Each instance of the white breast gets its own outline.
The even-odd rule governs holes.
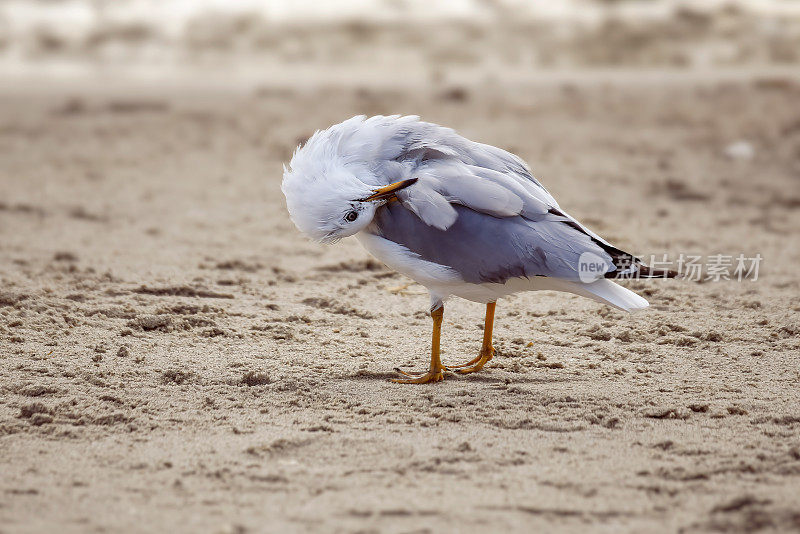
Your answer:
[[[356,234],[356,238],[367,251],[392,269],[411,278],[417,282],[431,289],[431,286],[435,286],[465,283],[459,274],[451,268],[446,266],[424,260],[420,256],[401,245],[367,231],[363,231]]]

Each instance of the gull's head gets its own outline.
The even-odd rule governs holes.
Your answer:
[[[350,153],[342,154],[340,145],[341,131],[336,129],[351,123],[352,119],[328,130],[316,132],[304,145],[296,150],[288,168],[284,166],[282,187],[290,217],[299,230],[313,240],[328,243],[353,235],[367,227],[371,222],[378,207],[395,198],[396,192],[416,181],[411,179],[381,187],[373,185],[381,182],[370,170],[369,161],[361,154]]]

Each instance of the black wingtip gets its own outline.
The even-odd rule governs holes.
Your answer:
[[[648,266],[644,264],[640,264],[638,271],[639,277],[648,278],[673,278],[678,277],[679,273],[675,271],[668,269],[655,269]]]

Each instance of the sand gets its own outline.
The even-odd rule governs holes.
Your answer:
[[[574,80],[498,82],[389,87],[367,81],[346,85],[179,91],[97,85],[90,91],[64,85],[6,86],[0,110],[0,532],[367,532],[516,531],[609,532],[800,530],[800,297],[797,266],[800,261],[800,83],[790,78],[741,75],[720,82],[705,74],[631,83],[631,76],[578,77]],[[328,248],[305,241],[288,219],[279,187],[282,167],[296,145],[314,131],[358,113],[416,113],[481,141],[510,149],[526,159],[563,208],[622,248],[642,254],[763,255],[756,282],[631,281],[625,284],[647,297],[652,308],[631,316],[575,296],[548,292],[517,295],[499,302],[495,335],[498,354],[482,373],[424,386],[390,384],[394,366],[421,369],[427,365],[430,330],[425,289],[395,274],[369,258],[353,239]],[[469,361],[479,349],[483,308],[455,299],[445,307],[444,362]]]

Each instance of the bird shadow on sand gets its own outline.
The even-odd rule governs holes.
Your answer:
[[[361,370],[356,373],[342,377],[344,380],[388,380],[393,378],[397,378],[401,376],[399,373],[393,371],[385,372]]]
[[[514,377],[512,380],[507,377],[495,376],[488,374],[480,374],[462,375],[450,372],[445,374],[445,382],[455,382],[463,384],[473,382],[488,384],[501,384],[505,385],[522,384],[545,384],[575,382],[579,382],[588,380],[588,378],[578,376],[562,377]],[[345,380],[386,381],[397,378],[404,378],[401,374],[394,371],[384,372],[362,370],[356,373],[341,377]]]
[[[480,374],[464,375],[452,374],[446,376],[446,379],[454,379],[463,382],[477,382],[482,383],[511,385],[518,384],[540,384],[563,383],[583,381],[588,380],[582,377],[577,377],[573,376],[567,377],[516,377],[510,378],[506,376],[493,376],[489,374]]]

